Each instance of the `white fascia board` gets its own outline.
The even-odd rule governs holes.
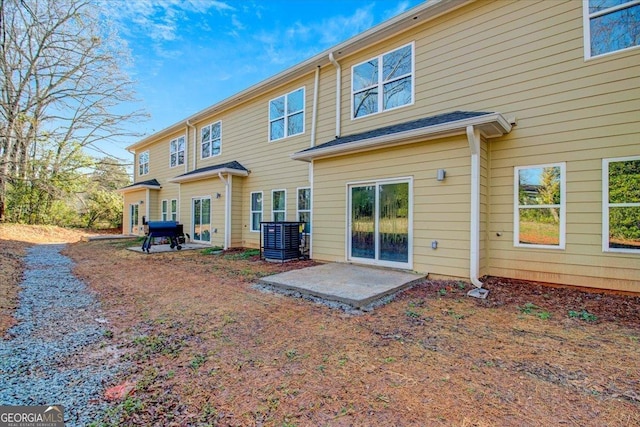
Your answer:
[[[511,122],[499,113],[493,113],[476,117],[425,127],[375,137],[328,147],[313,150],[294,153],[289,156],[294,160],[309,161],[316,159],[371,150],[383,147],[388,147],[422,141],[444,138],[459,135],[465,135],[468,126],[477,127],[485,138],[493,138],[501,136],[510,132],[512,128]]]
[[[187,182],[205,179],[213,177],[219,178],[219,174],[226,174],[245,177],[249,175],[249,171],[243,171],[235,169],[225,168],[215,169],[198,173],[191,174],[184,176],[180,176],[172,178],[167,181],[177,183]]]
[[[145,189],[152,190],[161,190],[161,186],[143,184],[141,185],[135,185],[123,188],[116,190],[118,192],[122,194],[126,194],[125,193],[137,191]]]

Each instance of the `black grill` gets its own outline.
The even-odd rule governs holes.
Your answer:
[[[146,236],[142,245],[142,250],[149,253],[152,242],[154,238],[167,238],[169,241],[171,249],[182,250],[181,244],[185,244],[185,234],[183,230],[183,225],[178,223],[175,221],[149,221],[145,226],[145,232]]]

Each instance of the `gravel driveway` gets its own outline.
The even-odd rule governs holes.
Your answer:
[[[43,405],[60,404],[64,406],[66,426],[83,426],[92,422],[104,408],[104,401],[101,397],[105,387],[120,372],[126,368],[120,361],[116,350],[105,336],[108,326],[103,318],[98,300],[85,284],[72,275],[73,262],[67,257],[60,254],[65,245],[37,245],[30,248],[25,259],[25,273],[19,296],[19,307],[16,313],[18,324],[9,330],[10,340],[0,340],[0,405]]]

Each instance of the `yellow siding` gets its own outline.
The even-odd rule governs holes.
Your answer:
[[[470,151],[465,137],[456,137],[437,142],[427,142],[324,160],[314,161],[314,179],[313,254],[316,259],[330,261],[346,261],[347,184],[352,182],[411,177],[413,181],[413,269],[421,272],[460,277],[468,276],[469,266],[470,169]],[[436,181],[436,172],[441,168],[447,170],[446,179],[442,182]],[[438,247],[435,251],[431,247],[431,240],[438,240]]]
[[[582,1],[476,1],[346,57],[336,52],[341,68],[341,136],[348,135],[454,110],[497,111],[518,121],[508,136],[481,142],[481,175],[480,274],[616,289],[640,291],[640,269],[639,254],[602,253],[602,192],[601,171],[603,158],[640,155],[640,48],[584,61]],[[249,177],[233,177],[231,245],[258,246],[259,233],[250,232],[250,192],[263,191],[263,220],[271,220],[271,191],[278,188],[287,190],[287,220],[296,220],[296,188],[310,186],[308,164],[291,160],[289,154],[336,138],[336,68],[326,64],[320,70],[316,141],[311,141],[314,72],[274,90],[256,94],[247,101],[198,121],[193,129],[186,128],[137,150],[150,152],[150,173],[135,180],[159,179],[163,190],[151,193],[148,211],[151,219],[160,214],[160,200],[179,198],[179,218],[191,229],[191,197],[224,192],[224,184],[217,178],[178,185],[167,180],[190,170],[237,160],[251,171]],[[316,259],[345,261],[347,182],[411,176],[413,180],[414,225],[414,270],[441,275],[469,277],[469,230],[470,152],[465,136],[315,161],[313,175],[313,254]],[[514,167],[566,161],[566,249],[560,250],[514,247]],[[351,66],[412,42],[415,46],[414,104],[351,120]],[[268,143],[268,101],[301,87],[305,88],[305,133]],[[222,154],[201,160],[198,139],[202,126],[222,120]],[[169,169],[169,140],[188,134],[186,165]],[[212,198],[215,244],[221,244],[224,233],[224,200]],[[139,193],[125,193],[125,230],[128,224],[128,205]],[[434,175],[439,168],[447,169],[447,180],[437,183]],[[437,250],[430,249],[432,239],[440,242]]]

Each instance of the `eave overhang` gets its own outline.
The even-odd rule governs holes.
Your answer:
[[[143,182],[135,183],[117,190],[116,191],[123,194],[136,191],[143,190],[161,190],[161,186],[159,182],[155,179],[146,181]]]
[[[512,121],[507,119],[500,113],[495,112],[458,120],[396,132],[358,139],[343,143],[331,142],[307,149],[290,155],[291,159],[309,162],[319,159],[396,146],[406,144],[444,138],[466,134],[467,127],[471,126],[479,130],[482,136],[488,139],[502,136],[510,132],[512,128]],[[347,136],[346,138],[353,139],[353,136]]]
[[[238,162],[232,162],[238,165],[236,167],[225,164],[225,165],[209,167],[195,170],[175,177],[168,180],[169,182],[176,183],[182,183],[206,179],[228,175],[245,177],[249,175],[250,171],[243,167]]]

